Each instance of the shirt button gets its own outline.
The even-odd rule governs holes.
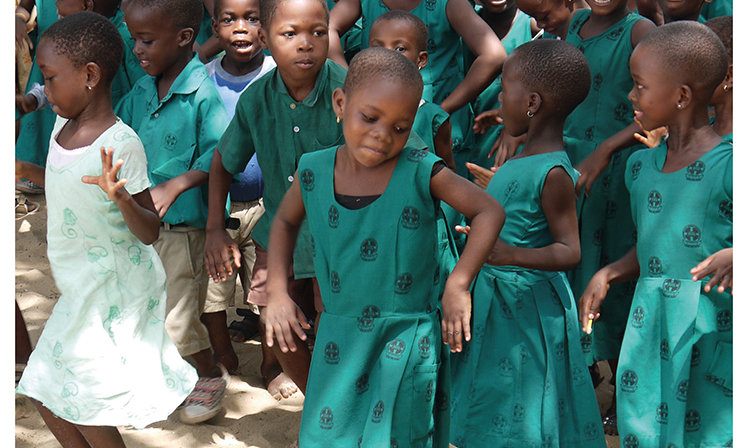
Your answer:
[[[294,179],[295,178],[291,175],[287,177],[288,181],[292,183]]]
[[[158,118],[159,114],[157,111],[154,115],[154,118]]]
[[[291,103],[290,106],[290,107],[292,110],[296,108],[296,104],[295,103]]]
[[[300,131],[300,128],[297,126],[294,126],[293,130],[296,134],[297,133]]]

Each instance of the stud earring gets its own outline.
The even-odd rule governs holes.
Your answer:
[[[93,88],[89,85],[87,85],[88,90],[91,91],[92,89]]]
[[[678,104],[677,107],[680,109],[682,106],[682,104]]]
[[[528,109],[527,114],[527,116],[531,118],[534,116],[534,113],[531,113]]]
[[[724,91],[728,91],[728,86],[726,83],[723,87]]]
[[[336,122],[339,123],[341,122],[341,118],[338,116],[336,116]]]

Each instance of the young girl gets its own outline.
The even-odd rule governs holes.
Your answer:
[[[166,418],[188,395],[198,379],[195,370],[182,359],[164,329],[165,277],[161,261],[150,244],[158,237],[159,220],[150,197],[144,150],[136,134],[112,113],[110,86],[121,60],[124,44],[115,26],[99,14],[83,12],[67,16],[49,27],[41,39],[37,56],[52,109],[59,115],[51,140],[46,169],[17,160],[16,177],[25,177],[46,187],[48,206],[48,257],[61,296],[32,354],[16,391],[33,399],[50,430],[65,447],[121,447],[125,445],[115,426],[130,425],[141,428]]]
[[[648,33],[632,55],[630,64],[634,87],[629,94],[637,117],[645,130],[668,126],[670,134],[666,142],[657,147],[636,152],[628,162],[626,176],[638,238],[636,246],[619,260],[602,268],[594,275],[580,300],[579,317],[586,327],[601,315],[600,306],[611,284],[639,277],[622,345],[617,380],[618,429],[622,446],[656,447],[661,446],[732,447],[732,297],[725,289],[732,284],[732,145],[720,138],[709,125],[708,105],[714,91],[724,79],[728,65],[727,55],[718,37],[705,26],[691,20],[664,25]]]
[[[733,141],[733,47],[732,43],[733,25],[732,15],[713,18],[707,21],[705,25],[714,31],[722,42],[727,52],[729,63],[727,73],[723,81],[716,89],[709,105],[714,107],[714,116],[711,121],[714,131],[724,139],[731,142]]]
[[[583,55],[570,44],[557,40],[538,40],[518,46],[507,59],[502,81],[503,89],[499,99],[506,132],[513,136],[527,134],[525,148],[499,168],[486,190],[506,208],[507,220],[488,260],[479,273],[474,285],[473,338],[461,353],[452,356],[453,398],[450,442],[459,448],[496,446],[573,447],[606,447],[593,388],[580,346],[576,307],[564,273],[579,261],[580,253],[576,216],[574,185],[577,176],[563,148],[563,127],[566,116],[586,97],[590,84],[590,71]]]
[[[307,216],[314,243],[315,268],[324,304],[314,351],[300,431],[300,447],[327,447],[332,439],[339,446],[424,446],[433,437],[433,446],[447,447],[449,379],[442,339],[455,352],[461,350],[463,337],[470,340],[470,284],[492,247],[504,218],[503,208],[484,192],[446,168],[438,158],[424,150],[404,148],[421,97],[422,79],[414,63],[393,51],[373,47],[354,56],[343,87],[333,93],[334,112],[343,120],[345,145],[301,156],[297,177],[278,210],[270,237],[266,342],[293,351],[306,337],[302,328],[309,328],[304,316],[286,293],[286,276],[300,223]],[[443,319],[438,300],[435,215],[442,199],[472,219],[475,231],[447,282],[442,301]]]

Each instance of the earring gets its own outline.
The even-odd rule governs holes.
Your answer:
[[[336,116],[336,122],[339,123],[341,122],[341,118],[338,116]]]
[[[527,116],[531,118],[534,116],[534,113],[531,113],[528,109],[527,114]]]
[[[723,87],[724,91],[728,91],[728,86],[726,83]]]
[[[88,90],[91,91],[92,89],[93,88],[89,85],[87,85]]]
[[[682,104],[678,104],[677,107],[680,109],[682,106]]]

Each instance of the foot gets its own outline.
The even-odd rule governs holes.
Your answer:
[[[218,363],[224,366],[228,373],[233,374],[238,370],[239,364],[238,357],[234,351],[227,353],[220,353],[216,352],[214,357]]]
[[[201,377],[194,388],[185,401],[184,405],[180,408],[179,413],[180,420],[184,423],[191,424],[201,423],[214,417],[220,412],[222,405],[222,400],[227,384],[225,377],[218,377],[214,378],[206,377]]]
[[[232,321],[228,328],[229,338],[234,342],[243,342],[251,339],[258,335],[259,333],[256,322],[256,316],[253,320],[250,316],[245,316],[243,320],[239,321]]]
[[[617,436],[619,434],[617,428],[617,418],[615,404],[613,404],[606,412],[605,416],[603,418],[603,423],[604,433],[607,435]]]
[[[15,185],[15,190],[19,192],[29,194],[44,194],[44,188],[28,180],[22,181],[24,180],[17,179]]]
[[[298,391],[298,387],[285,373],[281,372],[271,380],[268,381],[267,377],[263,377],[263,381],[265,384],[267,390],[275,399],[279,401],[284,398],[288,398],[296,392]]]
[[[39,204],[35,202],[29,200],[22,194],[16,198],[15,203],[15,214],[16,218],[21,218],[34,213],[39,209]]]

